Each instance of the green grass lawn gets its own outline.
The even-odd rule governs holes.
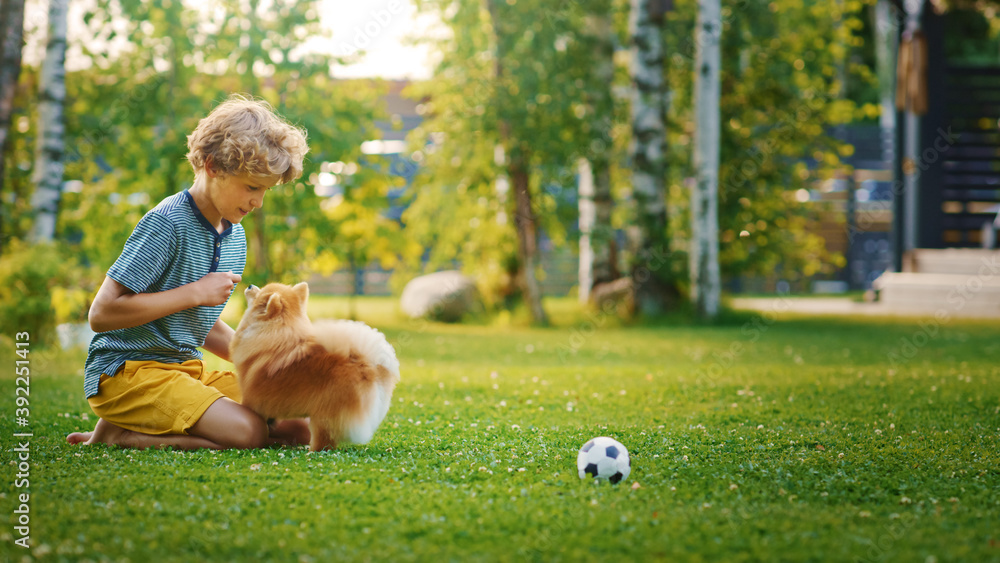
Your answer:
[[[2,553],[10,559],[121,561],[540,560],[687,561],[1000,561],[1000,327],[995,323],[920,324],[913,320],[774,317],[768,314],[731,314],[727,322],[711,326],[683,323],[634,328],[578,309],[568,299],[547,303],[559,328],[447,325],[399,320],[392,300],[363,298],[356,303],[361,317],[384,331],[399,352],[402,376],[386,420],[370,444],[311,455],[305,448],[215,452],[141,451],[66,445],[66,433],[92,428],[95,419],[82,395],[83,353],[32,352],[30,467],[30,550],[15,546],[16,479],[13,369],[4,369],[3,432],[5,477],[0,487],[8,525],[2,529]],[[632,475],[617,487],[578,479],[575,464],[577,450],[588,438],[611,435],[630,448]],[[314,314],[341,315],[348,311],[344,299],[313,298]],[[0,340],[4,365],[14,365],[12,333]]]

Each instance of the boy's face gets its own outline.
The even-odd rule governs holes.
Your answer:
[[[243,218],[255,209],[262,208],[267,191],[279,182],[279,175],[267,176],[245,175],[225,176],[219,175],[213,178],[215,186],[212,199],[214,204],[221,216],[233,224],[240,223]]]

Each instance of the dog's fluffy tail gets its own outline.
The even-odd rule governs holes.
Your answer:
[[[320,320],[313,323],[316,340],[332,353],[348,357],[352,354],[356,354],[366,359],[375,365],[384,366],[398,381],[399,375],[399,363],[393,348],[382,333],[359,321],[341,320]]]
[[[361,411],[352,417],[342,420],[334,434],[337,440],[360,444],[367,444],[385,417],[389,408],[394,387],[399,380],[399,363],[394,351],[382,333],[360,322],[343,320],[324,320],[315,322],[313,326],[316,340],[331,353],[347,358],[353,355],[363,359],[367,363],[378,373],[371,385],[359,390],[361,402]]]

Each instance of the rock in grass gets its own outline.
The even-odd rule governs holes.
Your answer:
[[[598,310],[609,314],[620,311],[630,311],[634,309],[635,299],[635,289],[631,277],[624,277],[613,281],[596,285],[591,292],[591,302],[596,306]]]
[[[447,322],[456,322],[478,305],[479,301],[478,291],[473,280],[457,271],[443,271],[415,278],[406,285],[401,296],[401,310],[411,318],[427,318]]]

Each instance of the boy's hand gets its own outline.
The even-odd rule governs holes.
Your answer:
[[[242,279],[240,275],[229,272],[211,272],[191,285],[200,306],[215,306],[225,303],[236,286]]]

